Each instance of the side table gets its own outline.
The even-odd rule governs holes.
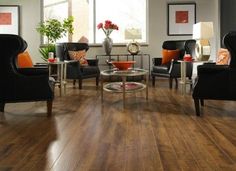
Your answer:
[[[64,86],[64,95],[66,92],[66,74],[67,70],[66,72],[67,64],[69,62],[63,61],[59,61],[57,62],[48,62],[49,72],[49,76],[57,77],[56,78],[56,85],[58,85],[60,89],[60,97],[62,94],[62,90]],[[56,66],[57,70],[57,73],[56,74],[52,73],[52,67],[55,66]]]
[[[186,65],[188,62],[195,63],[208,63],[213,61],[208,60],[210,61],[194,61],[196,60],[190,61],[178,60],[179,63],[180,61],[181,66],[180,64],[181,74],[181,82],[180,80],[181,87],[181,91],[182,95],[185,95],[186,91],[186,84],[192,84],[192,80],[186,80]]]

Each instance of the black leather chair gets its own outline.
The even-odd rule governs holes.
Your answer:
[[[230,32],[224,36],[223,41],[224,46],[228,49],[231,55],[231,60],[229,65],[223,65],[207,64],[201,65],[197,67],[197,73],[198,75],[195,82],[192,96],[194,100],[196,112],[196,116],[200,116],[200,103],[202,107],[204,104],[204,100],[208,99],[219,100],[236,100],[236,31],[232,32]]]
[[[81,66],[79,62],[75,61],[68,64],[67,65],[67,79],[73,79],[74,81],[74,85],[77,78],[79,81],[79,89],[82,89],[82,80],[88,78],[96,78],[96,86],[98,86],[99,82],[100,71],[98,65],[98,59],[87,59],[88,63],[88,66]],[[56,46],[56,56],[60,58],[60,60],[64,61],[65,60],[71,60],[68,53],[69,50],[74,51],[82,50],[86,50],[86,52],[89,48],[88,44],[86,43],[58,43]]]
[[[179,78],[181,77],[180,70],[180,64],[177,60],[182,60],[185,54],[185,53],[190,54],[193,56],[194,56],[194,52],[193,50],[195,46],[196,42],[195,40],[170,40],[168,41],[164,41],[162,47],[164,49],[170,50],[174,50],[178,49],[180,50],[180,54],[177,58],[177,59],[170,62],[166,64],[162,64],[162,58],[154,58],[152,59],[153,63],[151,74],[152,76],[152,83],[154,87],[155,85],[155,77],[164,77],[169,78],[169,87],[172,88],[172,83],[174,78],[176,83],[176,89],[178,86],[178,82],[177,78]],[[191,81],[192,73],[192,67],[193,67],[192,63],[187,63],[186,77],[187,76]]]
[[[4,113],[4,108],[6,103],[22,102],[35,101],[47,101],[47,113],[50,117],[52,110],[52,104],[54,96],[54,90],[53,92],[54,84],[53,80],[49,81],[48,68],[43,67],[43,68],[38,67],[28,68],[17,68],[17,55],[22,52],[27,48],[27,44],[20,36],[7,34],[0,34],[0,49],[1,53],[0,58],[0,77],[1,81],[0,86],[0,111]]]

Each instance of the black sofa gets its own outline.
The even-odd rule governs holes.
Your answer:
[[[210,99],[215,100],[236,100],[236,31],[232,31],[234,32],[230,32],[224,36],[223,41],[224,46],[228,49],[231,55],[231,60],[229,65],[204,64],[197,67],[197,71],[198,77],[197,75],[196,81],[193,87],[193,92],[192,97],[193,97],[197,116],[200,116],[200,103],[202,107],[203,105],[204,107],[204,100]]]
[[[98,86],[99,82],[100,71],[98,65],[98,59],[87,59],[88,63],[88,66],[81,66],[79,62],[77,61],[72,62],[68,64],[67,65],[67,79],[73,79],[75,85],[75,82],[78,78],[79,84],[79,89],[82,89],[82,80],[88,78],[96,78],[96,86]],[[69,42],[71,43],[60,43],[56,44],[56,56],[59,57],[61,61],[67,60],[71,60],[68,52],[69,50],[73,51],[84,50],[88,51],[89,47],[87,43],[75,43]]]
[[[193,50],[195,46],[196,42],[195,40],[169,40],[163,42],[162,49],[173,50],[179,49],[180,51],[180,55],[176,58],[178,59],[173,60],[170,62],[166,64],[162,64],[162,58],[158,57],[152,58],[153,64],[151,73],[152,77],[152,83],[154,87],[155,85],[155,77],[164,77],[169,78],[169,87],[172,88],[172,83],[174,78],[176,83],[176,88],[178,87],[178,83],[177,78],[179,78],[181,77],[180,70],[180,63],[176,60],[180,60],[184,58],[185,53],[190,54],[193,56],[194,56],[194,52]],[[192,76],[192,63],[187,63],[186,70],[186,78],[187,76],[190,80]]]

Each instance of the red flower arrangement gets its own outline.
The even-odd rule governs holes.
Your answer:
[[[105,20],[105,21],[104,25],[103,23],[99,23],[97,26],[98,29],[102,29],[106,36],[106,37],[110,37],[109,36],[112,32],[114,30],[119,30],[118,26],[110,21],[111,20]]]

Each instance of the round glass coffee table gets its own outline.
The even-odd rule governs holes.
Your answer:
[[[148,89],[149,73],[147,70],[143,69],[135,68],[130,68],[132,69],[124,70],[117,70],[115,69],[105,70],[101,72],[101,99],[103,102],[103,92],[104,90],[108,92],[115,93],[123,93],[123,104],[125,107],[125,97],[126,93],[129,93],[139,91],[146,89],[146,99],[148,99]],[[122,82],[112,82],[104,84],[104,77],[109,77],[111,76],[116,77],[120,77],[122,80]],[[127,81],[127,77],[136,77],[138,76],[145,76],[145,84],[140,82],[132,81],[133,82]]]

